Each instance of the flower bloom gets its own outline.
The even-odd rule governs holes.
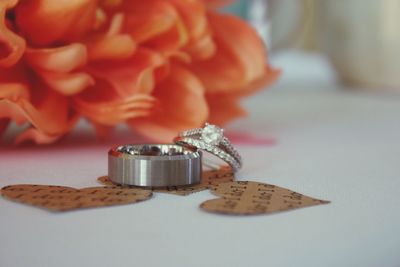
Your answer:
[[[71,130],[81,117],[88,119],[94,126],[99,135],[104,135],[118,123],[127,123],[132,129],[154,140],[169,141],[179,131],[200,126],[206,121],[220,125],[245,113],[238,103],[240,98],[275,80],[280,73],[268,66],[266,51],[255,31],[237,17],[220,14],[214,9],[222,0],[39,0],[1,0],[0,5],[0,136],[11,122],[28,125],[14,138],[17,143],[29,140],[42,144],[54,142]]]

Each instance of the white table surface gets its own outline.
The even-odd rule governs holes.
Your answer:
[[[238,175],[239,180],[251,180],[279,185],[315,197],[333,201],[329,204],[266,216],[238,217],[211,214],[201,211],[197,206],[202,202],[215,196],[206,191],[183,197],[157,193],[152,200],[133,205],[94,209],[57,214],[5,200],[0,198],[0,267],[31,266],[172,266],[176,267],[217,266],[360,266],[399,267],[400,262],[400,95],[340,90],[323,83],[310,88],[303,85],[296,87],[284,76],[282,82],[272,89],[245,101],[251,117],[232,123],[228,129],[233,132],[246,131],[259,137],[274,138],[278,141],[274,146],[238,145],[245,160],[244,168]],[[87,131],[73,134],[57,146],[17,148],[0,148],[0,186],[21,183],[52,184],[80,187],[97,185],[95,178],[107,173],[106,154],[111,142],[95,142]],[[119,141],[131,140],[125,135]]]

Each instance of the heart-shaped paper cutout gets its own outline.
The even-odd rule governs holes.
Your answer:
[[[273,185],[256,182],[246,181],[237,181],[218,184],[212,188],[214,194],[223,198],[209,200],[202,203],[200,207],[208,212],[235,215],[246,215],[267,214],[277,212],[290,210],[305,207],[329,203],[329,201],[321,200],[309,197],[293,191]]]
[[[193,193],[202,191],[216,185],[234,180],[234,174],[231,169],[226,167],[223,167],[218,170],[203,171],[202,176],[201,182],[198,184],[186,186],[177,186],[163,187],[149,188],[155,192],[164,193],[174,194],[176,195],[185,196]],[[102,184],[108,186],[119,186],[111,181],[108,176],[102,176],[97,179]],[[123,186],[121,187],[136,188],[140,188],[142,187],[130,186]]]
[[[63,186],[41,185],[35,185],[23,184],[21,185],[12,185],[2,188],[1,193],[3,196],[11,200],[39,207],[53,211],[65,211],[77,209],[88,208],[126,204],[131,204],[148,199],[152,196],[152,192],[150,190],[146,190],[134,188],[124,188],[112,186],[100,187],[94,187],[78,189]]]

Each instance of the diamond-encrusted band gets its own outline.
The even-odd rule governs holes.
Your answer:
[[[233,146],[227,137],[224,136],[220,142],[219,145],[220,147],[232,156],[238,161],[241,166],[242,164],[242,158],[239,153]],[[198,139],[201,138],[202,130],[203,129],[199,128],[194,130],[197,130],[195,131],[188,131],[182,132],[178,135],[181,137],[186,137]]]
[[[198,148],[199,149],[204,150],[218,157],[227,163],[231,166],[234,172],[238,171],[241,167],[241,166],[237,160],[225,151],[219,147],[210,145],[201,140],[199,140],[187,137],[176,137],[174,141],[178,144],[180,145],[187,146],[187,145]]]
[[[202,149],[219,157],[233,167],[235,172],[242,167],[242,159],[238,152],[232,145],[228,138],[223,135],[223,129],[219,128],[218,126],[206,123],[205,128],[197,128],[184,131],[179,134],[175,141],[180,144],[187,144]]]

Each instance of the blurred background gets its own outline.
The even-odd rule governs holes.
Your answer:
[[[311,86],[369,90],[391,92],[400,92],[400,1],[396,0],[280,0],[237,0],[230,6],[226,8],[226,12],[232,12],[248,20],[258,31],[268,46],[270,53],[270,60],[273,65],[284,70],[280,83],[282,89],[294,86],[298,87]]]

